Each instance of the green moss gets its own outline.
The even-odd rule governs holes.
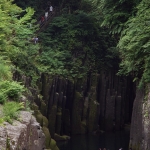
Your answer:
[[[48,127],[49,121],[48,123],[48,119],[44,116],[43,117],[43,127]]]
[[[41,126],[43,126],[43,116],[39,110],[35,110],[34,113],[35,116],[38,123],[40,123]]]
[[[51,136],[49,131],[47,127],[44,127],[42,128],[46,138],[45,141],[46,148],[49,148],[50,146],[51,140]]]
[[[65,141],[70,139],[70,137],[66,135],[63,135],[61,136],[55,133],[54,138],[56,141]]]
[[[34,110],[38,110],[39,108],[34,102],[31,106],[31,109]]]
[[[11,138],[7,137],[6,142],[6,149],[10,150],[8,149],[10,149],[10,139]]]
[[[41,102],[40,110],[43,115],[46,116],[47,107],[44,101],[42,99]]]
[[[50,146],[51,150],[59,150],[59,149],[56,144],[56,141],[53,139],[51,139]]]

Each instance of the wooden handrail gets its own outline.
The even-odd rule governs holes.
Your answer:
[[[60,14],[60,12],[58,8],[57,7],[52,9],[54,10],[51,12],[50,13],[49,8],[50,7],[46,8],[44,14],[39,17],[37,23],[38,25],[39,23],[39,28],[40,28],[37,32],[37,33],[40,32],[43,27],[50,22],[51,19],[52,21],[52,18]],[[45,12],[48,12],[48,16],[47,21],[45,18]],[[44,21],[42,23],[41,17],[43,16],[44,17]]]

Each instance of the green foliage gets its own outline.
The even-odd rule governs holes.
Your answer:
[[[24,104],[22,103],[15,102],[11,101],[12,102],[6,102],[3,106],[3,110],[4,120],[10,123],[12,123],[13,118],[14,119],[17,119],[19,110],[23,109],[24,108]]]
[[[1,91],[0,94],[0,102],[1,104],[5,103],[7,99],[7,94],[6,96],[5,92]]]
[[[28,22],[28,21],[32,19],[30,18],[34,15],[34,11],[31,7],[27,7],[29,8],[26,8],[26,12],[28,12],[22,17],[21,17],[18,23],[21,24]]]
[[[150,10],[149,5],[150,7],[150,3],[148,0],[144,0],[138,5],[137,10],[138,10],[136,15],[135,17],[131,17],[126,24],[126,27],[122,33],[121,38],[119,42],[118,46],[120,50],[122,61],[120,65],[121,69],[120,68],[119,74],[128,74],[132,72],[135,77],[135,80],[139,79],[141,80],[140,85],[145,82],[146,83],[150,82],[150,60],[149,53],[150,45],[149,34],[150,30],[149,23],[149,16]]]
[[[19,110],[23,109],[25,104],[16,102],[17,101],[18,101],[21,95],[25,90],[24,86],[19,82],[12,81],[13,72],[14,73],[19,72],[20,74],[18,75],[24,75],[32,77],[32,78],[35,83],[39,75],[39,73],[36,66],[35,61],[34,61],[39,52],[39,44],[34,44],[32,40],[33,37],[36,36],[35,33],[38,28],[38,26],[34,24],[37,21],[32,19],[32,18],[34,14],[34,10],[32,8],[28,7],[24,10],[19,7],[15,4],[14,4],[13,0],[7,1],[9,0],[0,0],[0,15],[1,19],[0,26],[0,103],[4,104],[2,105],[3,111],[1,111],[1,106],[0,108],[0,123],[3,123],[3,121],[8,121],[6,122],[12,123],[13,119],[17,119]],[[33,26],[28,26],[31,24]]]
[[[105,67],[112,63],[114,59],[117,55],[117,50],[114,49],[115,44],[115,40],[114,40],[108,36],[108,32],[104,29],[100,27],[95,14],[88,14],[79,10],[77,13],[64,15],[57,17],[55,17],[47,29],[42,34],[41,32],[40,38],[42,42],[42,49],[41,56],[37,57],[37,61],[39,65],[39,70],[48,73],[55,75],[60,75],[71,78],[81,78],[85,76],[89,71],[93,71],[100,70],[100,68]]]
[[[34,44],[32,40],[33,37],[36,36],[35,33],[39,26],[35,25],[36,20],[33,20],[32,17],[34,15],[34,11],[32,8],[28,7],[24,10],[17,6],[11,1],[3,0],[5,1],[0,1],[1,8],[0,9],[0,15],[1,19],[0,26],[0,55],[5,59],[0,59],[0,80],[6,79],[10,79],[12,77],[12,73],[11,72],[19,71],[20,74],[32,77],[35,80],[32,80],[34,85],[35,85],[37,78],[38,80],[39,74],[36,65],[34,61],[39,52],[39,44]],[[31,28],[28,24],[32,24]],[[9,59],[9,63],[7,63],[8,61]]]
[[[12,81],[6,81],[8,80],[0,82],[0,102],[3,103],[5,102],[7,98],[10,98],[16,101],[17,101],[20,96],[25,90],[24,86],[20,85],[18,82]]]
[[[29,102],[28,99],[25,103],[25,110],[32,113],[35,111],[31,110],[31,102]]]
[[[0,56],[0,81],[8,79],[6,80],[10,80],[12,78],[11,67],[13,66],[9,66],[12,64],[7,60],[7,58]]]
[[[139,2],[139,0],[106,0],[89,0],[95,7],[96,5],[96,11],[98,11],[102,16],[103,14],[103,21],[101,25],[101,26],[108,27],[106,28],[110,29],[110,34],[116,35],[120,35],[120,34],[124,27],[124,24],[132,14],[133,16],[135,11],[135,7]],[[117,37],[116,37],[117,39],[119,38]]]
[[[4,119],[2,118],[0,118],[0,125],[3,125],[4,121]]]

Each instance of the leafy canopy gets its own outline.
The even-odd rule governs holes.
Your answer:
[[[57,17],[55,17],[46,30],[42,34],[41,32],[40,38],[42,42],[42,50],[40,55],[37,59],[41,71],[56,75],[61,75],[66,77],[75,78],[80,78],[87,74],[87,72],[100,70],[102,67],[107,66],[112,64],[112,60],[116,57],[117,53],[113,49],[115,45],[115,41],[109,37],[108,32],[106,29],[100,27],[95,14],[89,13],[89,14],[82,11],[77,12],[72,14],[67,14]]]
[[[98,13],[103,16],[103,21],[101,25],[102,26],[106,27],[110,29],[110,34],[115,35],[120,35],[120,34],[124,27],[124,24],[132,14],[133,16],[135,11],[135,7],[139,2],[140,0],[107,0],[88,0],[86,1],[90,1],[94,7],[94,11],[100,12]],[[118,37],[117,38],[118,40]]]
[[[23,108],[23,104],[19,104],[18,102],[14,102],[12,101],[17,101],[20,96],[25,90],[24,86],[23,86],[18,82],[12,80],[13,73],[17,70],[20,70],[25,74],[29,73],[29,70],[25,69],[30,67],[31,66],[35,66],[34,64],[33,57],[38,53],[38,49],[39,49],[38,45],[34,45],[31,41],[33,37],[37,27],[33,25],[30,29],[29,26],[30,23],[34,24],[35,20],[31,20],[34,13],[34,10],[30,8],[23,10],[13,3],[13,0],[0,0],[0,16],[1,20],[0,25],[0,103],[5,105],[3,107],[4,118],[1,119],[10,122],[12,118],[16,118],[16,113],[19,109]]]
[[[125,25],[125,28],[122,33],[121,38],[118,44],[118,46],[120,50],[122,61],[120,65],[121,68],[119,73],[122,74],[130,74],[132,71],[135,77],[135,81],[137,79],[141,79],[141,83],[146,83],[150,82],[150,38],[149,40],[150,34],[149,36],[150,30],[150,22],[149,18],[150,8],[150,1],[146,0],[142,0],[142,2],[138,5],[137,10],[138,10],[135,17],[130,17],[130,18]]]

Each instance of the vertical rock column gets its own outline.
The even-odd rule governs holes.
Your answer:
[[[89,111],[88,116],[88,121],[87,126],[89,134],[90,133],[97,129],[98,127],[98,114],[97,109],[98,111],[99,103],[97,101],[97,90],[96,92],[97,84],[97,74],[93,74],[91,77],[91,81],[90,86],[91,86],[89,92],[89,107],[88,105],[89,109],[88,107]]]
[[[144,98],[144,89],[137,89],[136,92],[136,97],[134,101],[133,111],[132,116],[131,126],[130,135],[130,147],[134,148],[132,149],[135,150],[142,150],[142,139],[143,138],[142,135],[142,111],[143,103],[142,105]],[[143,150],[147,150],[145,149],[143,149]],[[147,134],[146,132],[145,134]]]
[[[111,96],[110,91],[110,89],[108,89],[107,92],[106,100],[106,104],[105,119],[105,130],[110,131],[112,131],[114,127],[113,125],[114,123],[115,109],[115,96]]]
[[[81,113],[80,115],[81,111],[80,113],[80,108],[79,104],[82,98],[81,94],[79,92],[75,92],[74,101],[73,101],[72,116],[72,124],[71,122],[72,126],[71,130],[72,134],[80,134],[81,132]]]
[[[131,126],[130,139],[130,148],[131,146],[133,150],[149,150],[150,148],[150,114],[150,85],[149,83],[146,87],[146,89],[137,89],[136,96],[134,103],[133,110]]]

